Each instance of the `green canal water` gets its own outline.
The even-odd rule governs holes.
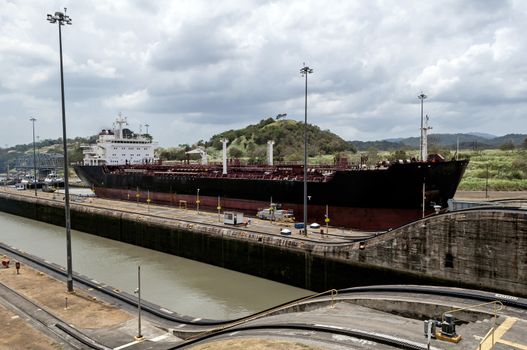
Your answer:
[[[141,265],[142,298],[181,314],[212,319],[230,319],[250,314],[290,300],[311,294],[310,291],[179,257],[127,244],[72,230],[72,258],[74,271],[132,294],[137,285],[137,266]],[[0,212],[0,241],[55,263],[66,266],[66,234],[64,228]]]

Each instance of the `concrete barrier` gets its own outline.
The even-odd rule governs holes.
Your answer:
[[[446,215],[441,215],[388,232],[366,241],[359,243],[333,245],[326,243],[314,243],[291,239],[280,235],[272,236],[236,229],[182,221],[94,207],[78,204],[71,204],[71,228],[100,236],[270,279],[315,291],[363,285],[382,284],[426,284],[454,286],[490,290],[527,297],[527,212],[503,211],[479,211],[457,212]],[[0,192],[0,210],[9,213],[57,225],[64,225],[64,213],[63,202]]]

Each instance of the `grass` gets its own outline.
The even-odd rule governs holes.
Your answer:
[[[515,151],[491,150],[478,151],[461,152],[462,157],[470,157],[470,162],[458,189],[472,191],[484,191],[487,185],[489,190],[506,191],[518,191],[527,190],[527,151],[523,150]]]

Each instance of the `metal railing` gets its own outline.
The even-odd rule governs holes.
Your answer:
[[[472,309],[478,307],[489,305],[493,305],[494,321],[492,327],[483,338],[480,343],[478,349],[481,350],[491,349],[495,343],[494,339],[494,335],[496,328],[497,312],[501,310],[504,306],[502,302],[496,300],[489,302],[483,303],[471,306],[447,311],[442,314],[442,321],[445,321],[445,314],[450,314],[461,311]]]

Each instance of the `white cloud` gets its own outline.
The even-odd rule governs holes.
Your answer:
[[[298,73],[303,61],[316,70],[309,78],[309,120],[324,129],[330,129],[346,139],[378,139],[418,135],[419,109],[417,95],[421,90],[427,93],[426,108],[431,117],[435,132],[477,131],[494,133],[527,132],[523,118],[527,107],[526,52],[527,8],[523,1],[466,1],[420,2],[418,7],[413,1],[388,2],[291,0],[282,2],[227,0],[213,5],[206,0],[164,1],[96,1],[67,4],[74,25],[63,28],[64,68],[69,136],[86,136],[111,125],[112,118],[121,110],[138,124],[150,124],[153,135],[165,146],[205,139],[217,132],[240,127],[282,112],[296,120],[303,120],[304,81]],[[39,113],[39,132],[42,138],[61,135],[56,119],[60,112],[57,27],[45,22],[45,14],[60,9],[63,4],[53,0],[14,2],[0,0],[0,62],[4,73],[0,81],[1,121],[11,118],[25,118],[30,113]],[[27,140],[26,130],[13,130],[0,136],[9,144],[23,143]]]
[[[114,96],[103,100],[104,105],[109,108],[113,109],[126,110],[140,109],[147,102],[149,97],[147,89],[142,89],[131,93]]]

